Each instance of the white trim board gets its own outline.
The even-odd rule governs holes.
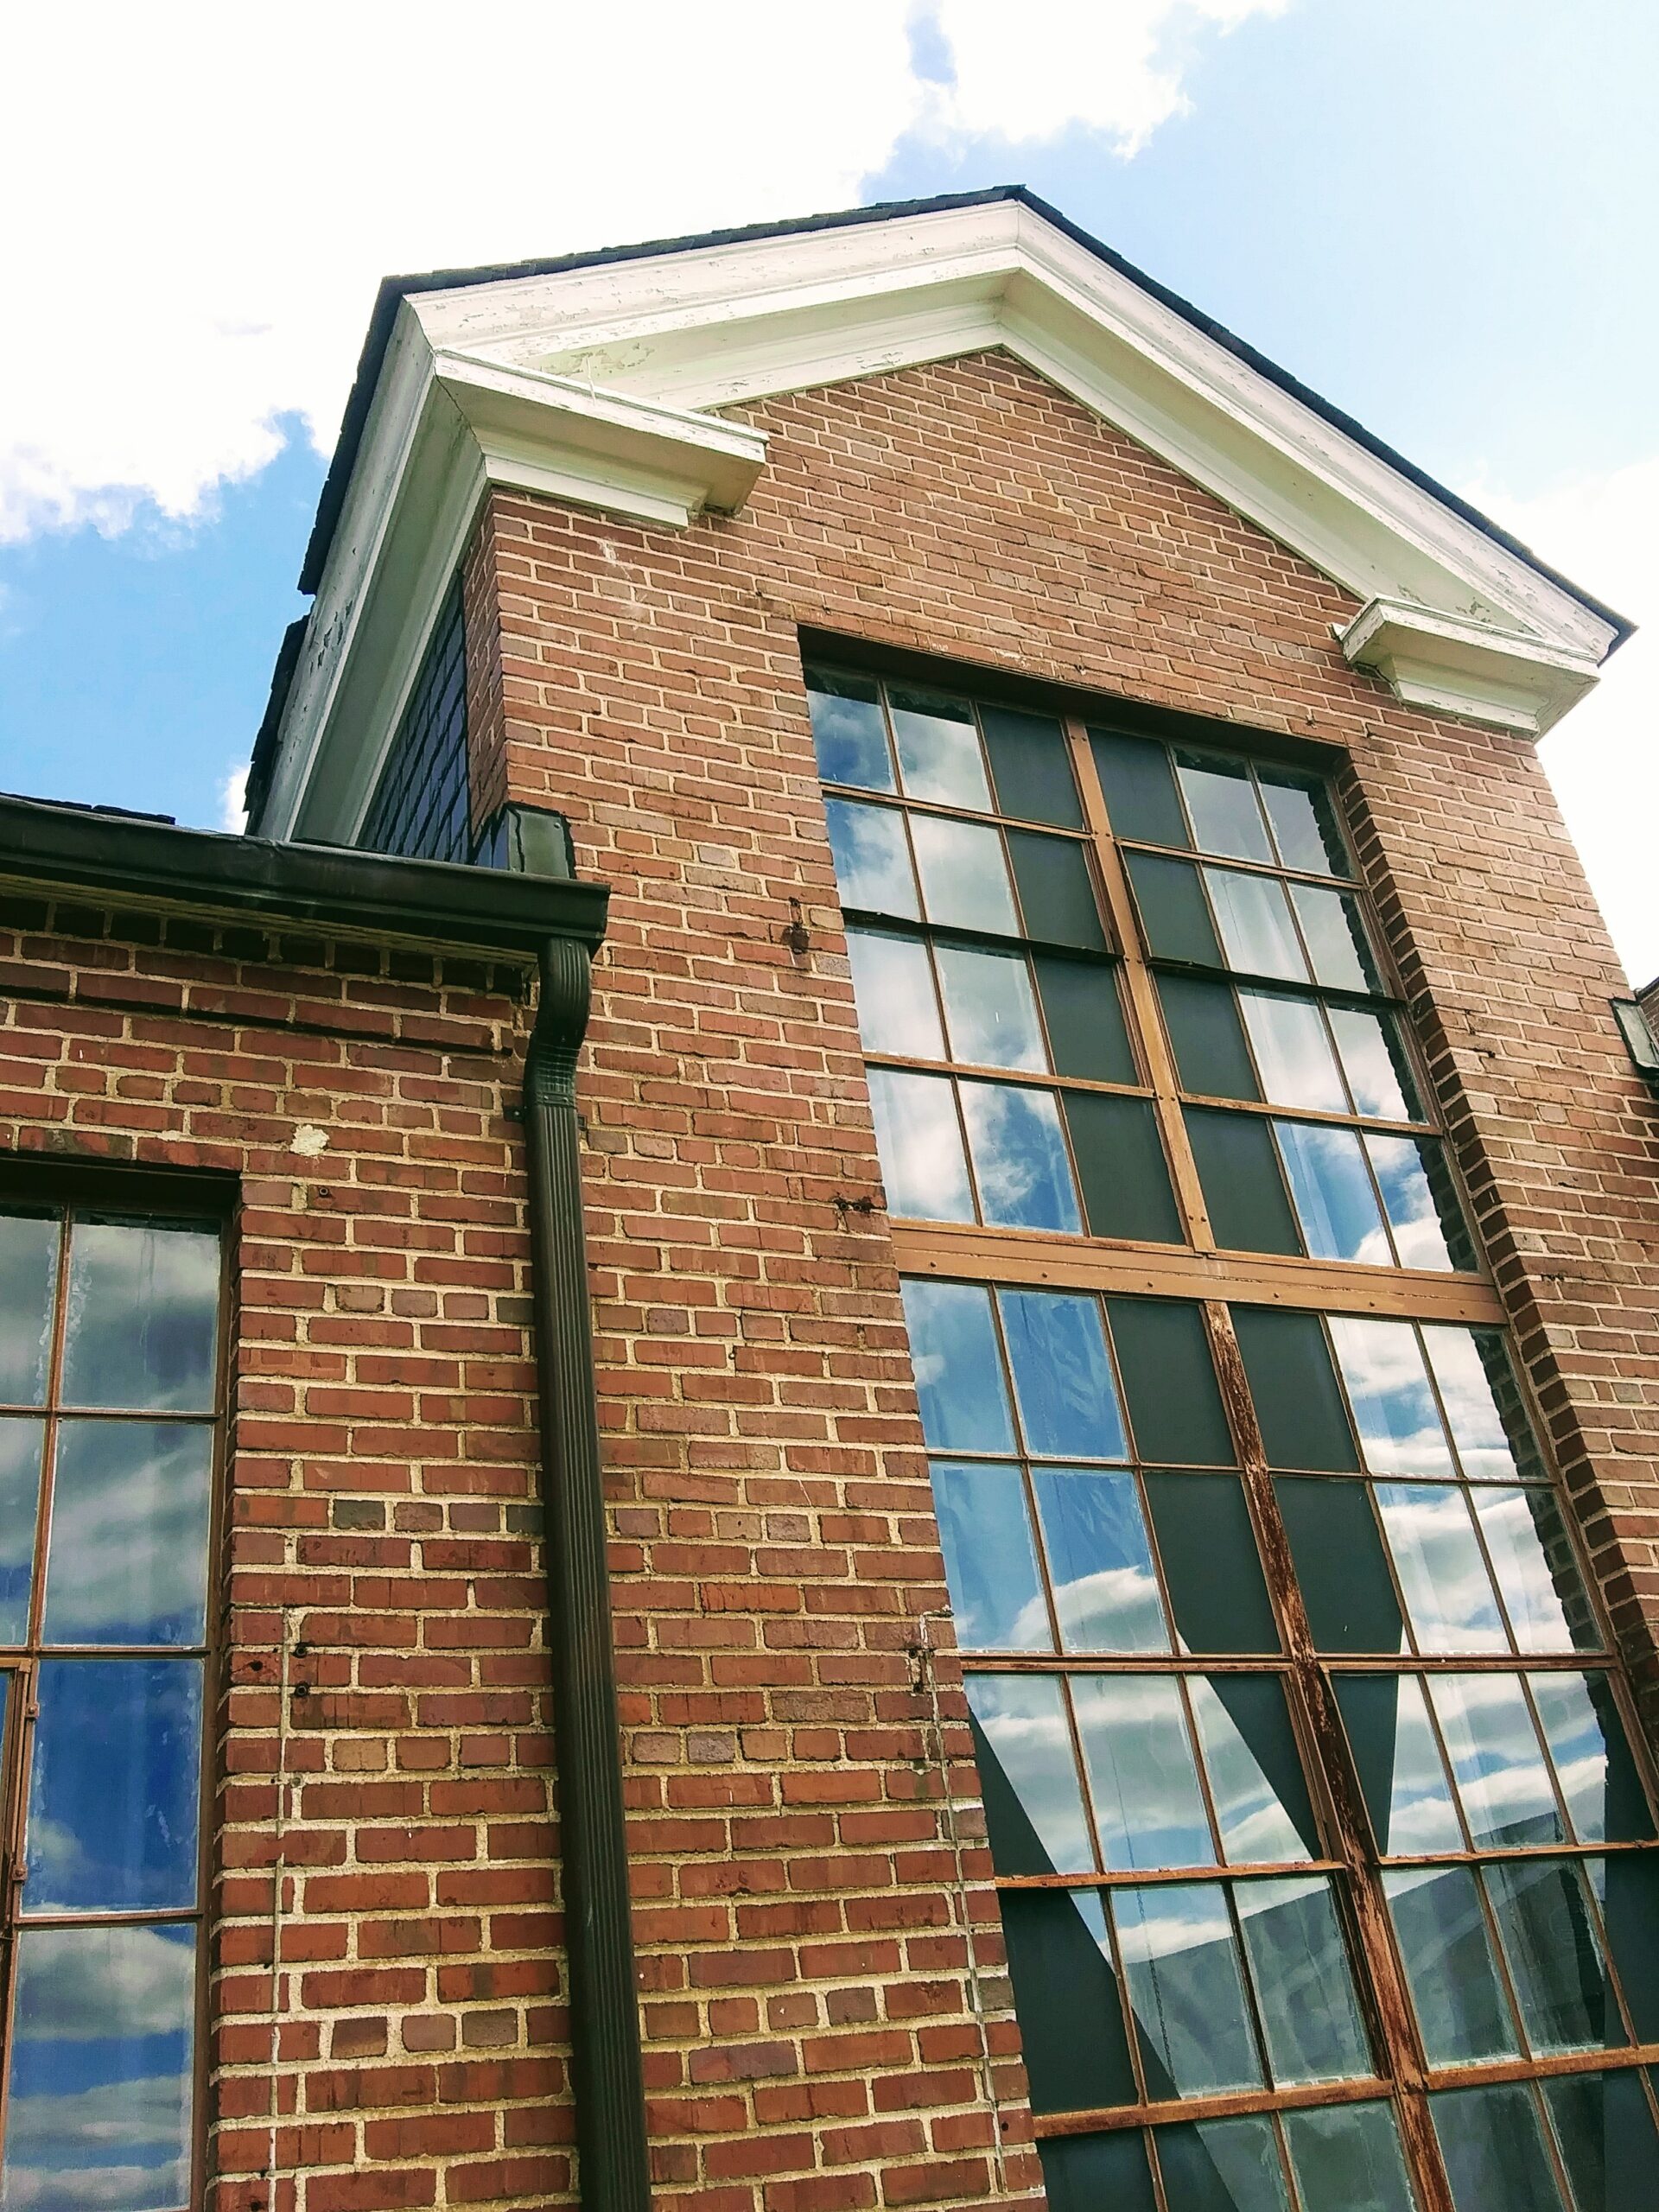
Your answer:
[[[736,512],[765,465],[765,437],[711,409],[1001,346],[1296,552],[1363,602],[1342,650],[1414,704],[1538,735],[1588,689],[1618,634],[1612,623],[1030,207],[1004,200],[407,296],[402,302],[331,545],[302,660],[286,703],[265,823],[270,835],[350,835],[485,486],[495,482],[667,528],[684,527],[703,508]]]

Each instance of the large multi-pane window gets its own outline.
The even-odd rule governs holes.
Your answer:
[[[196,2201],[194,2110],[201,1976],[203,1727],[210,1636],[209,1566],[219,1425],[221,1236],[214,1222],[10,1204],[0,1213],[0,1693],[4,1703],[3,2090],[0,2094],[0,2205],[27,2212],[180,2212]]]
[[[1649,1777],[1624,1681],[1509,1355],[1328,787],[1310,768],[832,671],[809,677],[938,1512],[1045,2176],[1057,2212],[1636,2212],[1659,2205],[1659,1865]],[[1077,1141],[1078,1099],[1138,1115]],[[957,895],[940,849],[976,855],[973,895]],[[1042,1103],[988,1115],[975,1087]],[[1065,931],[1038,900],[1065,887]]]

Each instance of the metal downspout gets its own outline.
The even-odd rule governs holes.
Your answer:
[[[524,1068],[524,1120],[528,1147],[546,1536],[545,1550],[580,2197],[584,2212],[648,2212],[651,2202],[637,1991],[630,1916],[621,1759],[610,1618],[607,1551],[574,1080],[590,1002],[590,949],[578,940],[551,939],[540,952],[540,996]]]

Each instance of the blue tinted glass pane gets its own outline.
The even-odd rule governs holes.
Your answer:
[[[1537,1484],[1515,1488],[1477,1487],[1470,1494],[1518,1647],[1522,1652],[1552,1653],[1599,1647],[1602,1643],[1554,1497],[1549,1488]]]
[[[1421,1333],[1464,1473],[1472,1480],[1505,1481],[1537,1477],[1543,1472],[1521,1405],[1501,1336],[1496,1331],[1474,1331],[1452,1325],[1424,1324]]]
[[[960,1085],[960,1099],[978,1192],[981,1217],[987,1224],[1077,1234],[1082,1225],[1056,1099],[1048,1090],[967,1080]]]
[[[187,1908],[196,1901],[202,1668],[195,1659],[47,1660],[41,1668],[28,1819],[26,1911]]]
[[[1179,751],[1173,755],[1178,779],[1192,826],[1194,846],[1203,854],[1273,864],[1274,858],[1249,769],[1243,762]]]
[[[1504,1650],[1509,1643],[1475,1535],[1464,1491],[1448,1485],[1378,1484],[1375,1486],[1376,1499],[1419,1649],[1431,1653]]]
[[[912,798],[985,811],[990,805],[989,793],[971,709],[963,702],[928,694],[889,688],[893,733],[905,791]]]
[[[1577,1840],[1584,1843],[1647,1840],[1654,1834],[1651,1815],[1605,1675],[1552,1672],[1533,1675],[1530,1683],[1548,1750]]]
[[[1014,1450],[1014,1432],[988,1291],[979,1286],[906,1277],[901,1286],[925,1440],[935,1450],[1006,1453]]]
[[[951,1082],[945,1078],[872,1068],[868,1077],[879,1155],[890,1210],[898,1216],[966,1222],[974,1220],[974,1207]]]
[[[1440,1206],[1425,1169],[1425,1147],[1414,1139],[1367,1133],[1364,1141],[1382,1196],[1401,1266],[1413,1269],[1449,1271],[1457,1264],[1470,1265],[1466,1256],[1455,1263]]]
[[[1473,1874],[1466,1866],[1384,1872],[1382,1880],[1427,2059],[1433,2066],[1515,2055],[1518,2045],[1501,1988]]]
[[[843,906],[916,919],[920,911],[901,814],[897,809],[832,798],[826,801],[826,813],[840,899]]]
[[[1540,1743],[1517,1675],[1493,1673],[1427,1677],[1429,1692],[1475,1848],[1486,1849],[1551,1844],[1565,1839]]]
[[[207,1426],[69,1419],[60,1427],[48,1560],[43,1634],[47,1643],[164,1645],[199,1644],[204,1639],[213,1433]]]
[[[911,830],[927,914],[936,924],[995,933],[1019,934],[1003,843],[998,832],[990,827],[916,813],[911,817]]]
[[[1304,2212],[1412,2212],[1413,2201],[1392,2107],[1378,2102],[1287,2113],[1284,2117],[1285,2134]]]
[[[1039,1584],[1021,1476],[1018,1467],[936,1462],[932,1469],[933,1492],[958,1643],[966,1649],[1052,1649],[1053,1639]]]
[[[1155,1652],[1170,1648],[1147,1538],[1134,1477],[1127,1471],[1038,1470],[1033,1478],[1063,1649],[1076,1652]]]
[[[44,1428],[41,1421],[21,1417],[0,1419],[0,1643],[17,1644],[27,1637]]]
[[[919,939],[883,931],[849,930],[848,941],[861,1041],[868,1052],[942,1060],[946,1057],[926,948]]]
[[[824,781],[889,791],[895,786],[876,682],[868,677],[808,671],[806,681],[813,738],[819,773]]]
[[[1177,1683],[1171,1675],[1074,1675],[1072,1694],[1103,1866],[1109,1871],[1154,1871],[1160,1868],[1213,1866],[1216,1853],[1197,1777],[1193,1753]]]
[[[1355,1131],[1281,1120],[1273,1126],[1309,1256],[1378,1266],[1389,1266],[1393,1258]]]
[[[1186,1684],[1224,1854],[1235,1865],[1303,1860],[1313,1855],[1319,1842],[1281,1683],[1271,1675],[1246,1674],[1213,1679],[1191,1675]]]
[[[1124,1970],[1152,2099],[1259,2086],[1263,2077],[1247,2012],[1237,1951],[1222,1887],[1219,1884],[1181,1883],[1166,1886],[1118,1889],[1110,1893]]]
[[[1284,886],[1275,880],[1207,867],[1203,870],[1226,964],[1235,970],[1300,982],[1307,980],[1307,970],[1292,922]]]
[[[971,1674],[964,1685],[976,1727],[976,1752],[992,1854],[999,1873],[1084,1872],[1094,1866],[1060,1680],[1054,1675]]]
[[[1345,894],[1303,884],[1294,884],[1289,888],[1306,943],[1316,981],[1329,988],[1363,992],[1380,988],[1380,982],[1366,941],[1356,900]]]
[[[217,1357],[219,1244],[216,1235],[195,1228],[80,1221],[72,1229],[62,1391],[64,1403],[194,1413],[212,1408]]]
[[[1555,2052],[1626,2041],[1607,1989],[1605,1969],[1580,1871],[1574,1861],[1530,1859],[1492,1861],[1481,1870],[1529,2041],[1535,2051]]]
[[[1323,1875],[1239,1883],[1233,1892],[1274,2078],[1279,2084],[1368,2076],[1373,2069],[1330,1883]]]
[[[1195,2122],[1159,2130],[1156,2143],[1167,2202],[1183,2212],[1283,2212],[1287,2203],[1284,2179],[1270,2121],[1261,2116]]]
[[[1027,1448],[1033,1456],[1112,1461],[1128,1457],[1124,1429],[1106,1349],[1098,1303],[1092,1296],[1002,1289],[998,1295]]]
[[[1048,1065],[1027,963],[1024,955],[940,944],[936,953],[953,1058],[959,1063],[1045,1071]]]
[[[25,1930],[18,1939],[16,2012],[12,2032],[5,2151],[0,2202],[30,2212],[156,2212],[190,2202],[192,2077],[197,1946],[194,1928],[122,1926]]]
[[[1335,1676],[1335,1689],[1379,1853],[1403,1857],[1461,1852],[1465,1842],[1417,1676],[1376,1674]]]
[[[1553,2174],[1531,2089],[1516,2083],[1446,2093],[1432,2098],[1429,2104],[1457,2212],[1560,2212],[1561,2201]]]
[[[57,1217],[0,1211],[0,1404],[39,1405],[45,1397],[60,1231]]]
[[[1451,1476],[1452,1461],[1414,1331],[1408,1323],[1333,1317],[1329,1324],[1338,1364],[1347,1387],[1367,1470],[1376,1474]]]

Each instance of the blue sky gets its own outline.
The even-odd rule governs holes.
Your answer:
[[[694,12],[711,35],[684,39],[674,10],[646,36],[584,26],[530,0],[486,0],[476,18],[543,59],[553,98],[543,140],[500,156],[499,118],[458,110],[441,40],[377,41],[369,9],[335,47],[332,97],[321,100],[306,31],[342,20],[325,10],[248,8],[246,22],[172,0],[206,43],[123,45],[119,10],[92,63],[83,143],[66,158],[24,121],[0,163],[53,165],[14,272],[0,407],[0,788],[155,809],[210,825],[257,728],[324,464],[379,272],[559,251],[849,203],[1021,180],[1490,510],[1592,590],[1659,632],[1659,565],[1647,542],[1659,465],[1652,363],[1659,357],[1659,143],[1649,106],[1659,69],[1659,13],[1643,0],[1030,0],[1016,11],[977,0],[849,0],[836,42],[750,0]],[[1644,636],[1544,751],[1626,961],[1644,979],[1659,963],[1645,845],[1656,793],[1647,737],[1659,699]],[[41,68],[68,60],[52,26],[29,29]]]

